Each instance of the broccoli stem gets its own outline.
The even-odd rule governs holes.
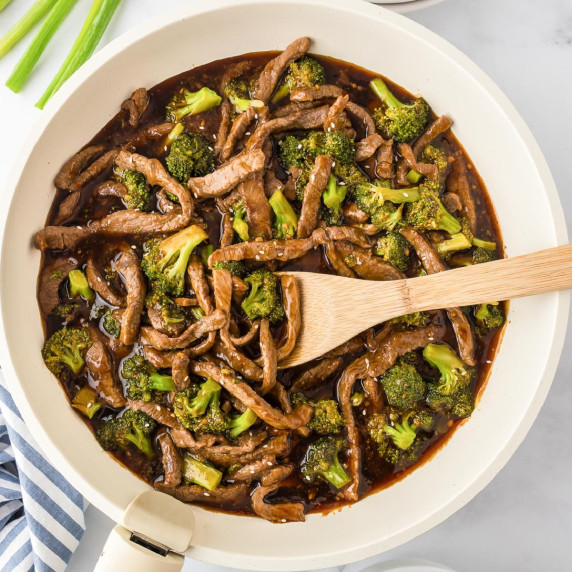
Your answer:
[[[208,490],[215,490],[220,484],[222,477],[222,472],[211,466],[197,460],[188,454],[184,456],[183,465],[183,475],[184,479],[187,484],[196,484]]]
[[[175,385],[172,377],[167,375],[163,375],[155,372],[149,375],[149,379],[151,380],[151,386],[153,390],[160,391],[175,391]]]
[[[21,90],[36,64],[53,36],[77,0],[57,0],[37,34],[19,61],[6,82],[6,86],[14,92],[17,93]]]
[[[285,82],[283,82],[278,88],[275,93],[271,100],[271,103],[276,103],[278,102],[285,97],[290,93],[290,86]]]
[[[292,207],[280,189],[277,189],[269,199],[269,203],[272,208],[276,218],[275,227],[276,225],[276,236],[279,238],[289,238],[293,237],[298,227],[298,218]]]
[[[82,28],[69,53],[56,75],[40,99],[36,104],[36,107],[43,109],[48,100],[52,97],[74,72],[82,66],[92,54],[97,46],[117,8],[122,0],[94,0],[94,1]]]
[[[178,122],[175,126],[167,136],[166,141],[167,146],[170,146],[184,130],[185,128],[183,124]]]
[[[415,202],[420,199],[420,195],[419,191],[417,187],[406,188],[402,189],[398,189],[384,188],[380,187],[382,190],[382,194],[385,201],[389,201],[396,204],[407,203]]]
[[[336,184],[336,180],[334,176],[330,174],[327,187],[322,196],[322,200],[327,207],[335,212],[339,211],[342,203],[347,195],[348,190],[348,186],[339,186]]]
[[[332,463],[324,473],[324,477],[335,487],[339,489],[343,487],[349,483],[352,480],[343,467],[340,463],[336,455]]]
[[[460,232],[461,226],[458,220],[452,215],[440,204],[439,207],[439,228],[447,232],[451,235],[455,235]]]
[[[69,288],[70,296],[73,298],[80,296],[89,302],[93,302],[95,295],[94,291],[90,288],[86,277],[83,271],[76,269],[69,272],[68,278],[69,282]]]
[[[137,427],[133,427],[133,433],[129,433],[125,434],[125,439],[135,445],[148,459],[152,459],[154,456],[154,452],[152,444],[150,439],[144,434],[142,430]]]
[[[408,181],[412,184],[417,184],[423,177],[423,175],[417,171],[413,169],[410,169],[407,174],[406,177]]]
[[[496,251],[497,246],[495,242],[493,242],[482,240],[477,238],[473,238],[472,243],[475,247],[478,247],[483,248],[487,250]]]
[[[210,402],[217,399],[221,390],[221,386],[211,378],[207,378],[207,380],[203,383],[197,396],[191,401],[190,414],[195,417],[202,415],[205,413]]]
[[[243,413],[239,416],[233,417],[230,422],[230,435],[233,439],[237,437],[242,433],[248,429],[256,422],[258,418],[256,414],[249,408]]]
[[[463,233],[459,232],[451,236],[451,238],[447,240],[441,242],[437,244],[437,251],[441,256],[454,251],[465,250],[471,247],[471,243]]]
[[[386,104],[388,108],[393,108],[402,107],[406,105],[399,101],[381,78],[376,78],[370,82],[370,86],[376,95],[382,102]]]
[[[37,0],[15,25],[0,39],[0,58],[2,57],[32,29],[53,7],[57,0]]]
[[[246,209],[242,205],[235,210],[232,225],[233,228],[243,242],[247,242],[249,239],[249,230],[247,222],[244,218],[246,214]]]

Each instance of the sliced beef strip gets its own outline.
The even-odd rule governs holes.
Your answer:
[[[409,168],[413,169],[425,176],[428,179],[432,181],[436,181],[438,177],[438,171],[437,166],[431,163],[426,163],[417,161],[416,157],[410,145],[403,143],[399,143],[397,147],[400,154],[401,154],[403,163],[406,168],[401,168],[401,171],[405,171],[405,176]],[[406,177],[399,177],[400,166],[398,166],[398,182],[403,185],[408,185],[409,183]]]
[[[219,107],[220,111],[220,120],[219,127],[214,146],[216,155],[220,156],[226,143],[231,124],[231,105],[228,99],[225,97]]]
[[[277,382],[273,387],[270,393],[278,402],[281,408],[284,413],[291,413],[292,409],[292,406],[289,395],[281,382]]]
[[[121,104],[121,109],[126,111],[128,114],[128,122],[133,127],[137,127],[139,124],[140,118],[146,109],[149,103],[149,97],[145,88],[138,88],[131,94],[132,95]]]
[[[147,315],[152,328],[153,328],[159,332],[170,337],[175,337],[181,334],[185,328],[185,324],[181,322],[175,323],[166,323],[163,318],[162,310],[157,307],[149,307],[147,310]]]
[[[252,507],[255,513],[263,518],[272,522],[303,522],[305,519],[304,513],[305,507],[303,503],[299,502],[272,504],[264,502],[265,497],[279,488],[279,483],[274,484],[265,486],[261,485],[255,489],[251,496]]]
[[[477,229],[477,212],[475,202],[473,197],[465,163],[462,157],[462,153],[460,151],[455,154],[455,160],[452,162],[451,169],[446,182],[447,194],[457,196],[462,204],[460,211],[468,220],[471,231],[475,233]]]
[[[258,78],[253,94],[253,98],[267,103],[275,90],[282,75],[290,63],[302,57],[309,49],[311,41],[308,37],[302,37],[295,40],[284,49],[279,55],[268,62]]]
[[[240,506],[247,500],[250,492],[250,486],[246,484],[219,485],[215,490],[209,491],[198,485],[181,485],[174,487],[165,486],[163,483],[159,482],[154,485],[156,489],[171,496],[183,502],[204,504],[216,506],[217,505],[233,505]]]
[[[342,357],[333,357],[331,358],[324,358],[304,371],[296,377],[290,389],[290,393],[302,392],[314,389],[321,385],[332,375],[339,370],[343,362]]]
[[[463,210],[463,205],[459,196],[459,195],[452,192],[447,192],[442,196],[441,201],[443,205],[450,213],[454,214]]]
[[[249,483],[255,480],[258,480],[262,473],[263,473],[276,464],[276,459],[274,456],[268,455],[247,465],[244,465],[227,476],[227,480],[234,483]]]
[[[302,320],[301,315],[301,302],[300,291],[296,279],[292,276],[284,273],[280,278],[284,308],[286,317],[286,334],[284,340],[279,346],[277,350],[277,360],[280,362],[291,354],[296,344],[301,327]]]
[[[344,89],[334,85],[325,84],[317,86],[297,89],[291,92],[290,99],[293,102],[310,102],[319,101],[325,99],[335,99],[345,94]]]
[[[225,269],[221,269],[212,271],[214,289],[215,307],[225,314],[225,322],[219,333],[220,337],[224,344],[233,349],[234,349],[231,341],[229,328],[230,324],[230,317],[232,293],[232,277],[229,271]]]
[[[371,115],[367,109],[351,101],[349,101],[346,107],[348,114],[353,117],[357,124],[364,133],[365,131],[365,137],[376,133],[375,123]]]
[[[364,339],[361,333],[353,338],[343,343],[332,350],[331,350],[322,356],[323,358],[340,357],[346,357],[353,354],[363,351],[364,347]]]
[[[300,111],[313,108],[321,104],[308,101],[302,102],[295,102],[291,101],[274,109],[270,115],[271,118],[274,119],[282,117],[296,113]]]
[[[89,182],[111,167],[120,150],[118,149],[111,149],[93,162],[78,175],[68,187],[69,192],[75,192],[79,191]]]
[[[370,243],[364,232],[357,228],[340,226],[336,227],[318,228],[306,239],[275,240],[259,242],[243,242],[216,250],[209,258],[209,268],[218,261],[246,260],[250,259],[262,262],[272,260],[286,261],[301,257],[309,251],[332,240],[348,240],[364,247],[371,247]]]
[[[300,111],[291,115],[281,117],[269,120],[257,128],[249,139],[246,148],[250,151],[258,149],[262,149],[272,134],[291,130],[306,129],[313,129],[322,127],[325,119],[329,110],[329,106],[322,106],[320,107]]]
[[[217,367],[214,363],[193,361],[189,366],[193,373],[200,376],[212,378],[231,394],[256,413],[258,417],[276,429],[296,429],[307,424],[312,414],[312,408],[304,405],[300,406],[290,414],[285,414],[274,408],[254,391],[250,386],[237,380],[230,370]]]
[[[460,356],[463,361],[469,365],[475,365],[476,361],[475,357],[476,345],[474,335],[469,320],[462,310],[458,308],[448,308],[447,313],[453,329],[457,342]],[[427,274],[431,274],[447,270],[446,267],[433,247],[425,237],[415,229],[410,226],[400,230],[400,233],[411,243]]]
[[[163,430],[157,434],[157,440],[160,446],[162,455],[162,461],[164,472],[164,476],[163,485],[167,487],[174,487],[179,485],[182,480],[182,460],[178,450],[168,433]]]
[[[123,199],[127,192],[127,188],[122,183],[115,181],[111,180],[107,180],[97,186],[97,187],[94,191],[94,195],[98,197],[113,196]]]
[[[155,368],[171,368],[176,354],[178,353],[182,353],[190,358],[196,358],[206,353],[212,349],[216,340],[216,332],[213,331],[208,333],[206,337],[198,343],[196,345],[187,347],[177,352],[171,351],[161,351],[149,345],[144,345],[145,356],[152,364]]]
[[[323,129],[325,132],[342,131],[348,127],[348,120],[343,112],[349,101],[349,95],[347,94],[338,97],[330,107],[323,123]]]
[[[316,159],[312,170],[309,177],[309,182],[305,187],[301,211],[298,223],[297,235],[301,239],[308,238],[315,229],[317,225],[322,193],[327,185],[331,170],[332,162],[332,158],[327,155],[320,155]]]
[[[337,249],[333,241],[328,241],[324,248],[326,257],[329,263],[334,269],[338,275],[351,278],[356,278],[357,276],[355,272],[346,264],[343,257]]]
[[[62,190],[68,190],[73,181],[77,178],[85,167],[92,161],[104,153],[107,148],[105,145],[94,145],[82,149],[68,160],[62,167],[54,180],[55,188]]]
[[[192,219],[193,205],[189,192],[169,175],[157,159],[149,159],[141,155],[121,151],[116,159],[116,164],[123,169],[135,170],[145,175],[149,184],[161,186],[178,197],[182,210],[168,214],[145,213],[129,209],[112,213],[101,219],[93,221],[87,226],[71,227],[48,226],[38,232],[35,238],[36,247],[41,250],[52,249],[62,250],[75,247],[80,241],[86,238],[103,232],[111,235],[122,236],[142,233],[149,234],[162,234],[180,230],[188,225]]]
[[[246,334],[238,337],[231,336],[232,343],[235,347],[239,347],[244,346],[250,343],[255,339],[258,334],[260,326],[260,320],[253,321],[249,330]],[[237,277],[233,277],[233,300],[237,301],[234,297],[234,278]],[[242,300],[238,301],[241,302]]]
[[[220,159],[223,162],[228,160],[232,155],[236,146],[244,136],[250,125],[258,114],[258,108],[250,106],[246,111],[237,115],[233,122],[227,137],[221,150]]]
[[[351,398],[352,391],[356,381],[368,377],[377,377],[389,369],[399,357],[409,352],[425,346],[441,336],[446,329],[442,326],[430,325],[424,328],[418,328],[414,330],[397,332],[389,336],[386,342],[373,353],[366,353],[355,360],[344,370],[337,387],[340,405],[346,428],[348,447],[347,451],[348,459],[348,472],[352,480],[344,490],[344,495],[347,500],[358,501],[358,496],[360,473],[360,434],[355,422]]]
[[[222,214],[221,225],[220,248],[224,248],[231,245],[234,239],[234,230],[232,224],[232,217],[229,212],[225,212]]]
[[[413,152],[416,158],[418,157],[424,148],[440,135],[448,130],[452,125],[452,120],[446,116],[440,116],[430,124],[423,134],[416,140],[413,146]]]
[[[266,197],[270,198],[274,193],[277,189],[283,190],[285,185],[281,180],[277,178],[274,170],[270,168],[265,172],[264,177],[264,188]]]
[[[215,171],[203,177],[196,177],[189,179],[188,184],[195,196],[203,198],[222,196],[247,179],[253,174],[263,170],[266,162],[266,157],[263,151],[259,149],[255,149],[251,151],[240,153],[222,165]]]
[[[173,412],[169,408],[154,402],[147,402],[140,400],[128,400],[128,406],[135,411],[140,411],[144,413],[160,424],[168,427],[174,429],[186,431],[186,430],[178,420]]]
[[[113,408],[121,408],[127,403],[115,377],[115,369],[106,345],[103,340],[102,334],[94,327],[89,326],[88,330],[92,344],[86,353],[85,360],[88,371],[93,382],[94,382],[99,395],[105,404]]]
[[[205,276],[204,267],[201,260],[197,255],[193,254],[190,259],[187,269],[187,273],[191,283],[191,287],[194,292],[200,306],[207,315],[212,313],[214,309],[210,294],[209,286]]]
[[[376,163],[375,172],[377,176],[382,179],[393,179],[395,176],[395,169],[393,161],[394,160],[393,151],[393,139],[388,140],[384,140],[378,149],[376,155]]]
[[[54,225],[60,225],[72,218],[76,213],[80,203],[81,195],[80,191],[72,192],[64,198],[58,206],[58,210],[53,222]]]
[[[188,372],[189,358],[184,352],[176,352],[173,358],[172,365],[172,376],[177,393],[187,389],[190,383],[189,373]]]
[[[355,143],[355,155],[354,160],[357,162],[361,162],[373,156],[384,141],[382,137],[377,133],[375,132]]]
[[[262,369],[253,361],[234,347],[229,347],[221,341],[216,341],[211,353],[216,357],[223,360],[232,369],[236,371],[249,380],[261,383],[263,379]]]
[[[246,216],[249,232],[250,239],[260,237],[264,240],[268,240],[272,238],[272,228],[271,224],[272,218],[270,205],[265,193],[263,175],[261,171],[238,185],[238,190],[246,211]]]
[[[348,242],[342,241],[336,242],[336,248],[343,257],[346,264],[362,278],[369,280],[376,280],[380,281],[402,279],[406,276],[391,264],[372,254],[370,250],[360,248]]]
[[[113,306],[124,307],[126,303],[123,295],[118,294],[104,277],[102,273],[97,266],[94,256],[90,254],[87,260],[86,269],[86,275],[89,286],[95,291],[108,303]]]
[[[126,308],[122,316],[121,324],[120,341],[126,345],[131,345],[136,341],[139,331],[141,313],[143,310],[146,292],[146,284],[139,264],[139,260],[135,253],[130,249],[125,249],[115,263],[115,270],[122,276],[127,293],[126,298]]]
[[[132,151],[135,151],[139,148],[148,146],[151,143],[156,141],[158,145],[161,139],[167,136],[172,131],[176,124],[171,122],[167,122],[148,126],[141,129],[130,139],[123,145],[124,149]]]
[[[38,286],[38,301],[40,308],[45,315],[51,314],[60,303],[59,288],[63,281],[67,279],[69,272],[77,268],[79,265],[78,261],[73,257],[59,257],[49,264],[42,268]]]
[[[181,335],[172,338],[150,327],[145,326],[141,328],[141,340],[143,344],[152,346],[159,350],[166,350],[186,348],[191,343],[209,333],[221,329],[226,323],[226,315],[220,309],[215,311],[199,320],[187,328]]]
[[[260,390],[260,394],[264,395],[272,389],[276,383],[277,367],[277,352],[275,343],[270,328],[270,324],[268,319],[265,318],[261,320],[260,333],[260,343],[261,359],[263,375],[263,381]]]
[[[355,222],[360,223],[365,223],[369,220],[370,216],[359,208],[355,202],[351,201],[343,205],[343,211],[344,217],[348,218]]]

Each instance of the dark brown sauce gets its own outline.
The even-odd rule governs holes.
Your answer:
[[[89,144],[103,144],[110,148],[130,143],[131,149],[148,156],[165,157],[161,143],[150,142],[137,134],[147,127],[165,122],[164,109],[173,92],[182,85],[194,91],[205,85],[219,92],[221,79],[227,69],[237,62],[248,61],[245,77],[255,77],[275,52],[266,52],[234,57],[201,66],[168,79],[149,90],[150,103],[137,130],[128,125],[124,113],[119,113],[91,140]],[[360,497],[382,489],[403,478],[422,463],[432,458],[451,437],[456,427],[464,421],[441,416],[438,422],[438,434],[428,440],[422,458],[413,465],[396,470],[364,448]],[[490,199],[478,172],[453,134],[449,132],[441,140],[450,150],[459,152],[468,169],[472,193],[478,208],[478,237],[497,242],[499,256],[503,254],[501,236]],[[376,104],[376,98],[368,87],[369,81],[379,75],[348,63],[323,56],[315,56],[326,69],[326,83],[333,83],[342,87],[350,94],[351,100],[371,110]],[[313,485],[309,489],[295,474],[275,493],[266,499],[271,502],[287,501],[303,501],[309,511],[329,512],[346,504],[338,493],[327,485]],[[85,224],[90,220],[101,218],[112,210],[123,208],[119,199],[111,197],[94,201],[91,196],[95,187],[112,175],[111,168],[83,188],[79,214],[65,225]],[[475,395],[481,395],[490,372],[490,367],[502,338],[502,329],[478,341],[479,375],[474,387]],[[116,459],[140,477],[151,483],[163,474],[158,455],[152,464],[136,451],[115,453]],[[299,259],[283,265],[280,269],[333,272],[320,247]],[[217,133],[220,116],[219,108],[187,119],[187,128],[198,131],[210,139]],[[84,264],[89,251],[105,246],[109,251],[117,251],[122,240],[111,237],[101,236],[84,243],[72,255]],[[202,214],[209,224],[210,241],[216,248],[219,243],[220,214],[213,203],[201,204]],[[313,392],[308,392],[308,397],[335,397],[336,376]],[[302,457],[308,440],[295,435],[296,443],[287,461],[297,463]],[[76,378],[69,378],[62,386],[70,398],[85,381],[85,373]],[[51,316],[43,316],[46,337],[61,327],[62,320]],[[68,193],[57,190],[46,224],[52,223],[59,204]],[[279,372],[279,379],[288,388],[300,368]],[[216,509],[252,515],[250,505],[224,506]],[[399,98],[405,99],[412,96],[403,89],[388,80],[389,85]],[[145,236],[133,236],[129,241],[140,255]],[[42,268],[63,254],[59,252],[47,252],[42,259]],[[89,424],[94,428],[110,413],[108,409],[99,412]],[[77,321],[88,320],[89,312],[85,306],[78,311]],[[443,312],[434,312],[433,320],[445,323]],[[361,410],[369,411],[367,399],[357,410],[359,422]],[[449,325],[446,340],[455,345],[453,333]],[[117,365],[126,355],[116,353],[114,359]],[[60,295],[64,301],[68,295],[63,290]],[[346,365],[357,356],[346,357]],[[98,297],[98,304],[105,303]]]

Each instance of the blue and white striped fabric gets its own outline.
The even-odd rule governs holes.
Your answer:
[[[24,423],[0,372],[0,572],[41,571],[64,571],[85,530],[83,498],[54,467],[50,465],[39,449],[29,429]]]

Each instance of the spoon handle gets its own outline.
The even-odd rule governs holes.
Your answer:
[[[478,265],[456,269],[423,277],[405,280],[403,292],[405,296],[404,302],[408,313],[418,311],[470,305],[510,299],[559,290],[572,288],[572,243],[529,254]]]

